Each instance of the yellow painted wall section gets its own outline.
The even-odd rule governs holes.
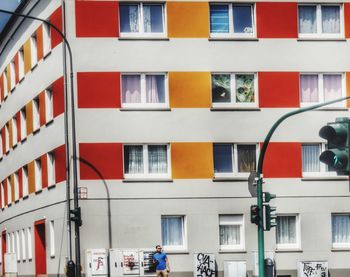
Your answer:
[[[26,121],[27,135],[31,134],[33,131],[33,104],[31,100],[26,106]]]
[[[8,92],[11,91],[11,74],[10,65],[7,65],[6,70],[7,70],[6,74],[7,72],[7,86]]]
[[[11,194],[12,202],[15,202],[15,193],[14,178],[14,174],[12,174],[10,178],[11,186]]]
[[[211,77],[210,72],[169,72],[169,88],[170,108],[211,108],[211,91],[210,93],[211,83],[210,85]]]
[[[195,143],[171,143],[172,179],[212,179],[214,175],[213,164],[213,143],[208,143],[197,142]]]
[[[346,87],[347,91],[346,95],[349,96],[350,96],[350,72],[346,72]],[[350,105],[350,100],[347,100],[347,106],[349,109]]]
[[[209,2],[167,2],[168,36],[171,38],[209,38]]]
[[[24,55],[24,68],[25,74],[29,72],[30,71],[32,67],[31,56],[31,48],[30,37],[25,43],[23,47]]]
[[[35,192],[35,168],[34,161],[33,161],[28,164],[28,190],[29,194]]]

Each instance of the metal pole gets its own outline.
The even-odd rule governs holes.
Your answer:
[[[259,208],[259,214],[258,239],[258,252],[259,258],[258,256],[259,268],[259,277],[265,277],[264,270],[264,241],[263,218],[263,192],[262,188],[263,182],[263,164],[267,148],[271,138],[278,126],[286,119],[294,115],[298,114],[312,110],[335,103],[350,99],[350,96],[344,97],[322,103],[303,108],[298,109],[288,113],[279,118],[273,125],[266,136],[262,147],[260,153],[258,162],[257,173],[257,179],[258,177],[257,186],[257,204]]]

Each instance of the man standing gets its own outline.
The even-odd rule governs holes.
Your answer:
[[[156,248],[156,252],[153,256],[153,260],[156,265],[156,271],[157,277],[167,277],[169,272],[170,272],[170,268],[168,259],[166,253],[162,252],[162,247],[159,245],[157,245]]]

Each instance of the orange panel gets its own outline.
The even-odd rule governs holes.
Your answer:
[[[35,161],[33,161],[28,164],[28,188],[29,194],[35,192],[35,167],[34,165]]]
[[[31,134],[33,131],[33,104],[31,100],[26,106],[26,123],[27,131],[27,135]]]
[[[37,43],[37,60],[40,61],[43,57],[43,47],[44,49],[43,42],[43,27],[42,25],[37,29],[36,33]]]
[[[13,131],[12,118],[7,124],[9,132],[9,146],[11,150],[13,147]]]
[[[31,59],[31,48],[30,37],[26,42],[23,47],[24,55],[24,68],[25,74],[29,72],[30,71],[32,66]]]
[[[48,187],[48,175],[47,158],[47,154],[43,154],[45,155],[41,156],[42,175],[41,177],[42,179],[42,188],[44,188]]]
[[[167,8],[168,30],[168,36],[174,38],[209,38],[209,2],[167,2]]]
[[[345,38],[350,38],[350,3],[344,3],[344,14],[345,30]]]
[[[15,202],[15,192],[14,179],[14,175],[13,173],[10,177],[11,187],[11,196],[12,202]]]
[[[171,108],[211,108],[211,91],[210,93],[211,83],[210,85],[211,76],[209,72],[169,72],[169,92],[170,104]]]
[[[171,146],[172,175],[172,178],[177,179],[212,179],[214,175],[213,164],[213,148],[212,143],[172,143]]]
[[[11,74],[10,65],[7,65],[7,91],[9,92],[11,89]]]
[[[40,122],[40,126],[41,126],[45,125],[46,121],[46,112],[45,95],[45,91],[42,91],[39,96],[39,106]]]
[[[19,82],[19,53],[17,52],[14,59],[15,73],[15,83],[18,84]]]
[[[346,91],[347,89],[346,94],[348,96],[350,96],[350,72],[346,72]],[[347,101],[347,107],[350,107],[350,99],[348,100]]]

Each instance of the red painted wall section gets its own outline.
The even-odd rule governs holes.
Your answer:
[[[350,3],[344,3],[344,14],[345,30],[345,38],[350,38]]]
[[[121,107],[120,98],[120,72],[77,72],[78,94],[78,108],[117,108]]]
[[[260,107],[267,108],[275,108],[300,107],[299,78],[299,72],[258,72],[259,92],[259,99]]]
[[[19,198],[21,199],[23,196],[23,180],[22,182],[23,172],[21,167],[18,171],[19,185]]]
[[[47,188],[48,186],[48,174],[47,159],[47,155],[45,154],[41,156],[41,160],[42,174],[42,188]]]
[[[272,2],[257,2],[256,5],[257,31],[258,38],[298,38],[298,28],[297,24],[298,20],[297,13],[297,2],[280,2],[276,3]]]
[[[5,254],[7,250],[6,239],[6,231],[3,231],[2,234],[2,250],[1,248],[2,254],[1,252],[2,258],[2,276],[5,276],[5,271],[4,266],[5,268],[5,263],[4,254]]]
[[[88,162],[98,170],[102,175],[104,179],[122,179],[123,177],[122,147],[122,143],[79,143],[79,149],[80,157]],[[91,167],[80,161],[80,178],[83,180],[98,179],[102,179]]]
[[[64,111],[64,82],[63,77],[61,77],[52,84],[53,102],[53,113],[54,117],[55,117],[63,113]]]
[[[66,180],[66,160],[65,145],[62,145],[54,150],[55,166],[55,181],[56,185],[58,183]]]
[[[302,168],[301,147],[301,143],[291,142],[273,142],[269,144],[267,149],[264,161],[263,172],[264,177],[269,178],[302,178]]]
[[[57,8],[54,12],[50,17],[50,23],[54,25],[60,29],[61,31],[62,29],[62,7]],[[62,42],[62,38],[56,30],[51,27],[50,26],[51,36],[51,47],[52,49]]]
[[[20,112],[21,111],[17,112],[16,117],[17,133],[17,142],[20,142],[21,140],[21,117]]]
[[[35,238],[35,265],[36,277],[40,274],[46,275],[44,274],[48,273],[46,271],[46,246],[45,225],[45,221],[39,221],[35,222],[34,234]]]
[[[118,10],[119,6],[117,1],[86,1],[76,0],[75,4],[76,24],[76,37],[119,37],[119,27]]]

